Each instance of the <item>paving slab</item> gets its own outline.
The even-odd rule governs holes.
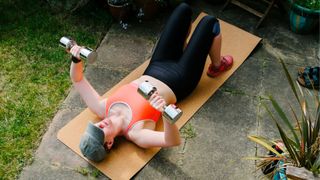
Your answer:
[[[150,57],[156,38],[152,41],[150,38],[139,35],[129,35],[121,32],[117,34],[116,33],[110,34],[104,40],[99,48],[99,60],[93,65],[100,68],[104,67],[110,69],[119,70],[129,73],[140,65],[145,61],[150,58]],[[131,31],[131,29],[127,31]]]
[[[254,162],[242,159],[243,157],[250,156],[255,153],[255,145],[250,143],[247,139],[245,135],[256,132],[256,116],[250,112],[255,111],[255,105],[254,101],[251,97],[219,91],[217,91],[194,116],[189,122],[195,129],[196,137],[185,140],[181,148],[167,149],[162,149],[160,153],[137,175],[140,177],[144,177],[160,179],[239,179],[253,179],[256,177],[251,173],[254,168]],[[222,104],[228,107],[221,107]],[[248,103],[250,108],[248,112]],[[161,172],[160,174],[156,172]]]
[[[225,83],[221,88],[225,91],[242,94],[245,95],[255,96],[259,96],[261,94],[259,94],[261,90],[261,84],[263,67],[263,61],[260,60],[254,57],[249,57],[232,75]]]
[[[254,156],[257,152],[264,153],[263,149],[247,139],[248,135],[256,134],[276,138],[278,134],[261,103],[270,103],[264,98],[269,94],[273,95],[281,105],[286,106],[288,101],[292,102],[293,98],[277,57],[281,57],[288,66],[290,74],[295,78],[297,66],[320,65],[318,57],[319,47],[318,34],[306,35],[293,34],[289,29],[288,22],[283,12],[273,8],[265,21],[259,29],[255,29],[258,18],[235,6],[228,7],[225,11],[221,12],[222,5],[214,5],[207,2],[211,1],[192,1],[191,4],[195,12],[194,18],[199,11],[204,11],[263,38],[263,40],[244,63],[240,67],[225,83],[200,109],[187,124],[194,129],[196,136],[188,139],[184,138],[181,146],[172,148],[164,148],[140,171],[132,179],[259,179],[260,172],[254,173],[256,162],[242,159],[248,156]],[[99,58],[94,64],[86,64],[85,75],[101,95],[102,95],[143,62],[150,57],[169,12],[165,12],[152,21],[130,22],[127,29],[123,29],[118,23],[113,25],[98,48]],[[23,169],[19,179],[109,179],[101,174],[96,177],[92,175],[83,175],[79,169],[83,168],[92,174],[97,170],[67,147],[56,138],[57,131],[61,128],[87,107],[75,90],[71,87],[70,92],[52,121],[35,155],[33,163]]]

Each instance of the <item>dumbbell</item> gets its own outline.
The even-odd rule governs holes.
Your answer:
[[[97,57],[97,53],[91,49],[86,47],[82,47],[80,50],[80,57],[83,61],[83,59],[88,60],[89,64],[90,63],[96,62],[95,61]],[[73,40],[67,37],[62,37],[60,40],[60,45],[66,49],[69,52],[71,48],[75,45],[77,45],[77,43]]]
[[[173,104],[168,105],[164,106],[164,110],[163,115],[168,121],[171,124],[173,124],[181,117],[182,113],[181,109],[180,109]],[[144,98],[148,100],[151,96],[157,89],[147,81],[143,82],[144,83],[139,84],[138,89],[139,94],[141,94]]]

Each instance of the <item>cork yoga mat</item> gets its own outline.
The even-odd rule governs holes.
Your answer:
[[[150,161],[155,154],[160,151],[161,148],[157,148],[143,149],[130,142],[123,139],[115,143],[111,151],[103,161],[99,163],[95,163],[86,159],[81,153],[79,148],[79,144],[81,136],[85,130],[89,120],[94,121],[98,121],[98,117],[87,108],[72,120],[59,131],[57,136],[59,140],[98,169],[107,176],[112,179],[129,179],[133,176]],[[176,123],[180,129],[193,115],[233,73],[246,59],[262,38],[255,36],[232,25],[220,20],[221,31],[223,36],[222,45],[222,55],[232,55],[234,58],[234,63],[233,68],[216,78],[211,78],[206,75],[206,70],[211,62],[208,56],[206,66],[199,84],[193,93],[181,102],[176,105],[183,110],[183,115]],[[149,61],[146,61],[106,93],[102,97],[107,97],[119,87],[124,84],[128,83],[137,78],[141,75],[147,66]],[[206,15],[205,13],[201,13],[193,23],[192,32],[202,17]],[[162,122],[160,119],[157,125],[157,130],[162,130]]]

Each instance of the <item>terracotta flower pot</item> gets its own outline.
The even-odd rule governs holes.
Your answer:
[[[108,4],[109,10],[111,14],[115,19],[119,21],[126,20],[129,18],[132,11],[132,5],[128,3],[127,3],[123,5],[116,5],[110,4],[108,1]]]

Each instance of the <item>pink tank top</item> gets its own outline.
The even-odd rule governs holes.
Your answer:
[[[161,116],[161,112],[152,107],[148,101],[141,95],[137,92],[138,86],[138,85],[134,83],[130,83],[123,86],[116,90],[117,91],[110,96],[109,95],[106,105],[106,114],[108,117],[108,113],[111,106],[115,103],[124,103],[128,105],[131,110],[132,114],[132,118],[125,132],[125,135],[135,123],[142,120],[151,120],[155,122],[157,122]]]

